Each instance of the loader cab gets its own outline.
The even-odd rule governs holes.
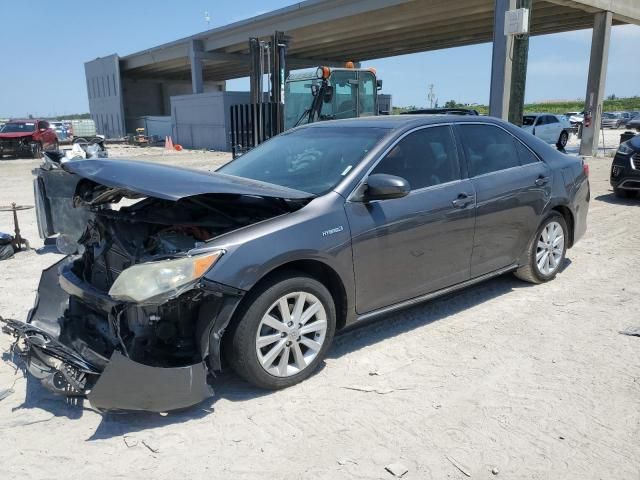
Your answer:
[[[360,117],[378,115],[377,91],[382,87],[373,69],[338,68],[318,67],[315,71],[296,73],[290,75],[285,81],[284,102],[284,129],[287,130],[296,126],[317,121]]]

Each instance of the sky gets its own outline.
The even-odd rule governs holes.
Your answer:
[[[180,2],[173,0],[112,0],[108,3],[73,0],[6,0],[1,3],[3,24],[0,30],[0,43],[3,47],[0,71],[0,117],[35,115],[59,115],[89,111],[83,63],[89,60],[114,53],[125,55],[295,3],[290,0],[184,0]],[[491,44],[477,45],[368,61],[362,65],[375,67],[384,84],[383,93],[392,93],[394,106],[427,105],[428,86],[432,84],[440,104],[452,99],[464,103],[488,104],[489,94]],[[556,99],[583,99],[585,93],[591,38],[591,29],[531,38],[526,93],[526,102]],[[637,47],[640,43],[640,26],[613,26],[605,95],[627,96],[640,95],[640,64],[637,60]],[[240,79],[227,82],[227,90],[248,90],[248,80]],[[205,11],[210,13],[210,25],[205,22]]]

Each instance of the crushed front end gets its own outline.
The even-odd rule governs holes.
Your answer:
[[[70,256],[46,269],[42,275],[34,308],[30,311],[27,321],[5,320],[4,331],[16,337],[14,351],[23,357],[28,371],[53,392],[70,396],[86,396],[96,409],[143,410],[161,412],[187,407],[196,404],[213,395],[213,391],[207,382],[208,369],[205,361],[211,329],[217,318],[209,316],[220,311],[221,305],[234,297],[203,281],[177,296],[157,304],[139,304],[118,301],[77,276],[84,267],[82,256]]]
[[[35,304],[25,321],[5,320],[3,330],[17,339],[13,350],[23,355],[29,372],[51,390],[61,394],[86,396],[95,408],[106,409],[142,410],[164,412],[196,404],[214,394],[207,382],[209,372],[221,369],[221,338],[245,292],[211,279],[216,264],[226,253],[223,248],[213,248],[211,240],[232,231],[300,208],[308,200],[286,201],[278,195],[309,195],[232,177],[176,168],[149,163],[120,160],[80,160],[62,164],[60,168],[45,169],[37,174],[43,188],[35,188],[42,202],[39,219],[51,217],[51,225],[61,226],[56,231],[68,234],[76,252],[43,271]],[[80,218],[84,228],[76,228]]]

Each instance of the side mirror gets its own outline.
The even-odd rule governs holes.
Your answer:
[[[381,79],[377,79],[376,82],[376,86],[378,91],[380,91],[382,89],[383,85],[383,81]]]
[[[363,196],[363,201],[382,200],[401,198],[408,195],[411,190],[410,186],[407,180],[397,176],[386,174],[373,174],[368,177],[366,183],[366,189]]]

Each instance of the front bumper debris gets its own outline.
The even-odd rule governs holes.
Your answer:
[[[85,290],[68,274],[73,258],[67,257],[43,271],[34,308],[30,311],[27,321],[0,319],[4,323],[2,331],[15,337],[13,351],[24,359],[25,365],[30,374],[37,378],[51,391],[64,395],[86,397],[95,409],[141,410],[156,412],[162,412],[189,407],[213,396],[213,391],[207,382],[207,370],[204,360],[193,364],[177,367],[158,367],[141,364],[114,350],[108,358],[91,348],[89,344],[71,337],[67,331],[69,320],[66,316],[71,294],[106,309],[116,303],[106,295]]]

